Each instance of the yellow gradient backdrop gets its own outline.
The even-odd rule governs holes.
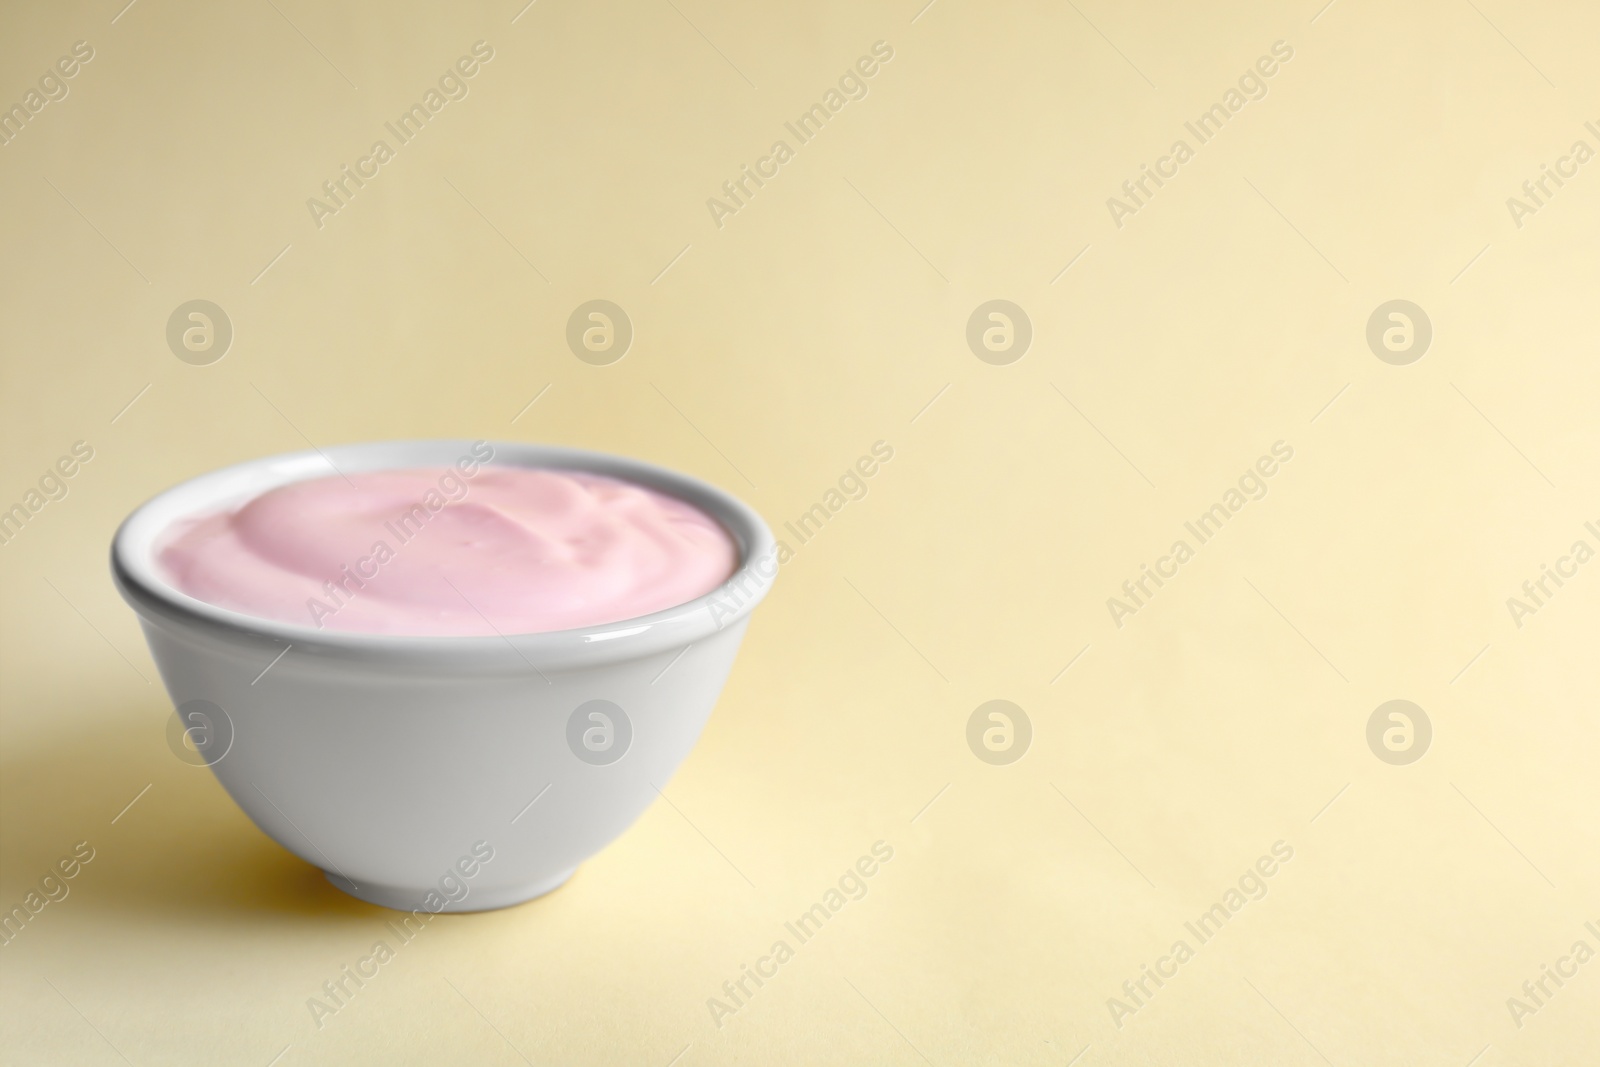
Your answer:
[[[0,1063],[99,1064],[1593,1064],[1600,1044],[1600,13],[1584,2],[10,4],[0,11],[0,509],[41,505],[0,550],[0,909],[21,905],[53,865],[87,841],[95,856],[0,952]],[[659,804],[548,899],[498,913],[438,918],[332,1018],[306,1006],[377,941],[390,914],[344,897],[251,826],[205,771],[167,749],[170,709],[131,613],[111,587],[105,554],[116,523],[160,489],[223,464],[315,445],[424,435],[563,443],[637,456],[709,479],[750,501],[782,535],[877,441],[894,450],[783,570],[700,743]],[[867,886],[729,1015],[712,1010],[877,841],[894,853]],[[593,365],[567,345],[580,305],[614,302],[634,337],[620,361]],[[187,301],[222,309],[233,339],[220,360],[179,359],[167,321]],[[1025,755],[1003,766],[968,745],[980,705],[1005,700],[1031,727]],[[1410,764],[1367,734],[1381,704],[1405,700],[1427,717],[1426,751]],[[1407,300],[1412,346],[1368,345],[1368,319]],[[28,496],[76,442],[93,450],[53,499]],[[987,301],[1015,306],[975,350],[968,320]],[[1239,888],[1234,913],[1203,943],[1187,926]],[[1215,503],[1230,516],[1204,543],[1186,529]],[[403,142],[386,125],[423,103],[427,125]]]

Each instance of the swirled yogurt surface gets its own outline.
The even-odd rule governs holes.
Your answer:
[[[624,621],[687,602],[714,590],[733,573],[739,555],[733,539],[713,518],[683,501],[629,482],[582,472],[476,465],[377,471],[307,480],[275,488],[230,511],[181,520],[157,542],[158,563],[176,589],[201,600],[253,616],[335,630],[408,635],[483,635],[545,632]]]

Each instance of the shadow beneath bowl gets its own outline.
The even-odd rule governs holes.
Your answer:
[[[146,923],[234,923],[242,917],[290,919],[315,926],[336,927],[395,913],[349,897],[326,882],[321,870],[300,860],[273,842],[242,813],[206,766],[184,763],[167,748],[165,729],[172,712],[164,706],[122,710],[76,732],[12,749],[0,765],[0,909],[18,903],[84,841],[94,855],[66,885],[72,911],[96,911]],[[80,723],[88,718],[80,707],[69,715]]]

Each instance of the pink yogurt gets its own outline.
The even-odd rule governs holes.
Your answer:
[[[712,591],[731,575],[739,559],[735,542],[716,521],[690,504],[636,484],[582,472],[484,465],[468,476],[451,467],[376,471],[308,480],[272,489],[232,511],[179,521],[159,541],[158,562],[175,588],[198,599],[248,615],[335,630],[408,635],[483,635],[545,632],[625,621],[684,603]]]

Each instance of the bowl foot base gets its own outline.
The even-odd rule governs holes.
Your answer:
[[[423,906],[431,893],[444,901],[443,907],[436,909],[440,913],[461,913],[493,910],[517,905],[544,895],[560,887],[576,872],[573,868],[543,879],[515,886],[486,891],[469,886],[468,895],[457,901],[447,900],[436,886],[418,888],[386,886],[364,881],[358,884],[335,872],[324,871],[325,878],[342,892],[369,903],[404,912],[436,910]],[[429,900],[428,904],[436,904],[438,900]]]

